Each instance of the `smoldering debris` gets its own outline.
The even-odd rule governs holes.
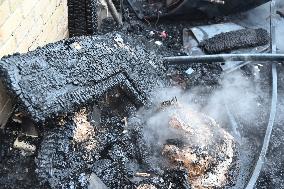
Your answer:
[[[213,187],[220,187],[234,185],[235,179],[238,172],[238,148],[232,137],[222,129],[210,118],[194,112],[189,109],[179,108],[174,105],[169,105],[163,109],[161,109],[155,114],[164,114],[163,119],[159,119],[159,128],[151,128],[149,121],[151,117],[142,117],[138,115],[130,116],[127,128],[121,119],[121,115],[108,112],[101,112],[101,116],[105,117],[99,125],[93,125],[93,123],[87,120],[88,111],[75,115],[73,122],[66,123],[65,126],[47,133],[42,142],[36,163],[38,176],[43,183],[48,183],[52,188],[81,187],[86,187],[91,174],[97,175],[105,185],[111,188],[126,188],[141,187],[145,185],[150,185],[157,188],[165,188],[169,186],[176,188],[201,188],[206,185]],[[172,141],[176,139],[181,140],[181,145]],[[174,115],[179,116],[177,119],[181,122],[176,122]],[[59,139],[61,145],[54,145]],[[219,179],[218,183],[213,179]],[[157,132],[162,129],[164,132]],[[149,129],[153,129],[150,134]],[[204,133],[208,133],[205,137]]]
[[[46,123],[38,123],[40,143],[35,143],[36,149],[35,154],[28,154],[25,149],[11,149],[19,131],[10,131],[10,136],[0,133],[0,155],[1,159],[0,184],[7,188],[89,188],[101,186],[105,188],[152,188],[182,189],[197,188],[243,188],[249,176],[260,146],[265,128],[269,103],[269,81],[268,66],[259,65],[247,66],[241,71],[224,77],[220,64],[194,64],[180,68],[175,67],[165,68],[161,61],[162,54],[176,55],[174,50],[181,54],[180,34],[184,26],[182,24],[170,26],[154,27],[146,26],[135,20],[131,20],[127,27],[122,29],[123,33],[112,32],[106,35],[73,38],[52,44],[24,55],[15,55],[1,60],[0,68],[9,90],[15,95],[19,95],[20,110],[38,121]],[[269,163],[266,168],[262,181],[267,185],[279,186],[281,171],[276,169],[277,165]],[[273,152],[280,151],[282,140],[275,140],[270,153],[270,160],[277,156],[277,163],[281,164],[281,155]],[[232,128],[227,112],[228,108],[238,127]],[[274,137],[279,137],[276,132],[282,129],[277,128]],[[106,31],[112,31],[109,25]],[[172,88],[170,84],[181,88]],[[130,15],[127,9],[127,20]],[[156,41],[161,45],[154,46]],[[3,135],[6,142],[2,143]],[[143,44],[145,38],[148,43]]]
[[[170,163],[176,166],[183,166],[188,172],[188,180],[193,188],[213,187],[223,187],[231,185],[234,185],[234,180],[238,172],[238,148],[232,136],[219,127],[214,120],[202,114],[193,111],[189,108],[182,107],[182,103],[179,107],[170,107],[163,110],[163,115],[157,120],[156,124],[150,123],[148,122],[146,129],[151,129],[144,137],[148,137],[151,131],[153,136],[151,140],[152,145],[155,144],[162,149],[162,154],[169,159]],[[166,123],[158,122],[162,120],[167,120]],[[156,129],[152,128],[155,124]],[[219,159],[220,157],[224,157],[224,159]],[[164,130],[161,132],[158,130]],[[162,136],[161,133],[165,133]]]

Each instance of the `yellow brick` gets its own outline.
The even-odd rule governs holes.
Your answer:
[[[20,26],[20,27],[17,28],[14,35],[17,41],[17,43],[21,43],[24,38],[27,34],[28,33],[33,36],[37,36],[39,35],[41,31],[43,26],[43,22],[39,15],[35,15],[35,12],[31,12],[22,22]]]
[[[32,46],[43,46],[45,44],[44,40],[41,35],[41,33],[36,39],[33,44]]]
[[[54,12],[56,8],[56,0],[51,0],[49,4],[46,8],[42,13],[41,16],[43,20],[44,23],[48,23],[47,22],[50,18]]]
[[[61,32],[63,28],[64,28],[64,29],[68,27],[68,17],[67,19],[68,15],[67,12],[65,10],[66,8],[62,6],[59,7],[61,8],[57,11],[55,13],[52,17],[52,19],[57,21],[57,32]]]
[[[26,18],[30,13],[34,11],[34,9],[38,3],[38,0],[25,0],[22,5],[23,6],[20,6],[21,11],[24,18]]]
[[[60,36],[58,35],[65,36],[63,35],[67,32],[65,31],[68,30],[68,21],[64,19],[62,19],[60,23],[60,24],[57,25],[57,35]]]
[[[9,3],[7,0],[5,0],[1,3],[0,8],[0,26],[6,21],[10,14]]]
[[[30,30],[32,30],[35,24],[34,20],[32,18],[28,18],[24,20],[23,21],[19,27],[13,32],[13,35],[16,40],[17,44],[18,43],[22,42],[25,38],[25,37]]]
[[[47,0],[40,0],[40,1],[34,9],[34,13],[37,18],[38,19],[39,19],[43,22],[47,22],[43,20],[44,16],[41,15],[48,15],[50,14],[51,16],[52,12],[48,13],[47,11],[49,11],[48,8],[50,4],[51,3]]]
[[[29,48],[30,42],[28,43],[23,42],[19,44],[16,50],[17,52],[21,53],[25,53],[29,51]]]
[[[1,25],[0,32],[0,44],[2,41],[2,43],[6,41],[7,39],[11,37],[13,32],[20,24],[22,20],[21,12],[19,9],[12,14],[10,16],[2,26]]]
[[[45,42],[46,44],[49,43],[55,42],[57,37],[57,28],[55,27],[50,27],[52,28],[48,28],[47,33],[46,31]]]
[[[55,27],[57,26],[53,23],[56,22],[55,20],[51,19],[49,19],[47,23],[44,25],[43,30],[45,35],[46,35],[50,34],[53,29],[53,27]]]
[[[25,39],[26,34],[28,33],[30,28],[29,27],[28,25],[23,23],[24,24],[22,24],[13,32],[13,36],[16,41],[17,45],[18,44]]]
[[[25,35],[23,40],[17,44],[17,51],[21,53],[28,52],[29,50],[29,48],[34,42],[37,38],[39,34],[41,29],[43,28],[39,26],[40,27],[34,27],[34,29],[30,31],[30,32]]]
[[[5,55],[12,54],[14,53],[17,46],[16,41],[13,37],[12,37],[8,39],[3,46],[0,47],[0,58]]]
[[[67,28],[67,24],[68,20],[63,17],[67,17],[68,16],[64,14],[65,12],[66,6],[65,6],[59,5],[61,6],[58,6],[53,14],[46,25],[44,29],[43,38],[45,38],[47,43],[57,41],[59,31],[60,32],[64,31],[66,30],[62,28]],[[46,34],[46,39],[45,37]]]
[[[10,12],[13,13],[17,8],[21,7],[24,1],[25,0],[7,0],[5,1],[9,1]]]
[[[56,0],[56,7],[60,6],[62,4],[63,0]]]
[[[40,46],[37,41],[36,39],[31,45],[29,48],[30,51],[32,51],[36,49],[36,48]]]

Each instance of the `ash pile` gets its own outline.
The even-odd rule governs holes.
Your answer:
[[[110,33],[102,36],[77,37],[61,41],[22,55],[17,54],[1,59],[0,70],[5,83],[9,91],[18,101],[18,111],[22,112],[24,117],[30,118],[40,126],[41,136],[36,145],[30,144],[34,160],[34,175],[38,183],[38,188],[174,188],[221,188],[234,186],[238,173],[238,147],[232,136],[218,125],[214,120],[181,104],[175,99],[159,103],[151,101],[156,91],[170,86],[170,81],[165,77],[166,73],[162,63],[162,58],[155,50],[147,51],[144,45],[128,36],[121,33]],[[11,187],[6,182],[4,186]],[[145,110],[141,111],[142,106]]]

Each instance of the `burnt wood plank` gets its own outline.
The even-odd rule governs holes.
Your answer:
[[[148,96],[153,89],[166,85],[161,72],[153,64],[161,65],[162,58],[155,53],[147,51],[139,41],[134,41],[130,37],[115,33],[101,36],[76,37],[50,44],[29,53],[20,55],[19,54],[8,57],[2,58],[0,64],[0,73],[3,78],[6,86],[12,94],[18,98],[20,107],[36,121],[44,121],[49,118],[53,118],[63,114],[72,112],[82,106],[92,102],[107,91],[118,86],[123,88],[131,94],[138,106],[147,104]]]

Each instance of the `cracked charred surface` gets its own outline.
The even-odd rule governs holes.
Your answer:
[[[119,111],[114,110],[109,105],[105,105],[105,102],[98,102],[101,112],[97,114],[97,109],[90,110],[88,109],[75,114],[74,118],[60,127],[55,128],[46,133],[39,150],[36,162],[36,172],[41,183],[50,186],[50,188],[87,188],[92,174],[96,174],[107,187],[112,188],[125,188],[148,187],[165,188],[170,185],[174,188],[187,188],[182,185],[185,178],[186,172],[177,169],[155,172],[153,166],[149,160],[149,151],[146,147],[143,139],[140,125],[128,125],[120,119],[126,115]],[[121,103],[125,107],[131,106],[131,104],[123,103],[119,101],[111,105]],[[97,121],[98,114],[100,118],[99,124]],[[133,105],[129,109],[134,109]],[[147,172],[146,176],[142,176]]]
[[[154,52],[145,50],[140,42],[134,40],[126,35],[115,33],[99,36],[73,38],[61,41],[22,55],[18,55],[2,58],[0,64],[0,74],[3,78],[11,93],[18,97],[20,104],[24,111],[37,121],[44,121],[49,118],[53,118],[64,113],[72,112],[76,110],[81,106],[97,99],[107,91],[119,86],[131,95],[138,106],[147,104],[148,96],[153,88],[157,88],[165,86],[165,81],[163,78],[161,69],[157,70],[162,61],[161,57]]]
[[[85,111],[81,111],[75,115],[73,120],[68,122],[63,126],[49,132],[44,137],[40,147],[36,161],[37,168],[36,172],[42,183],[48,183],[53,188],[71,188],[77,186],[84,187],[88,182],[88,172],[85,172],[88,167],[92,166],[93,161],[99,154],[100,147],[95,136],[96,132],[87,119],[87,115]]]
[[[98,113],[96,107],[92,110],[86,109],[75,114],[74,118],[62,126],[54,129],[47,133],[43,139],[36,162],[37,170],[37,175],[40,179],[42,184],[47,184],[52,188],[88,188],[89,181],[92,174],[96,174],[109,188],[134,188],[135,184],[128,179],[134,174],[134,168],[144,165],[146,151],[143,147],[143,143],[139,137],[139,131],[135,128],[126,128],[120,115],[119,115],[109,107],[104,105],[99,102],[102,111]],[[100,115],[98,123],[98,115]]]

